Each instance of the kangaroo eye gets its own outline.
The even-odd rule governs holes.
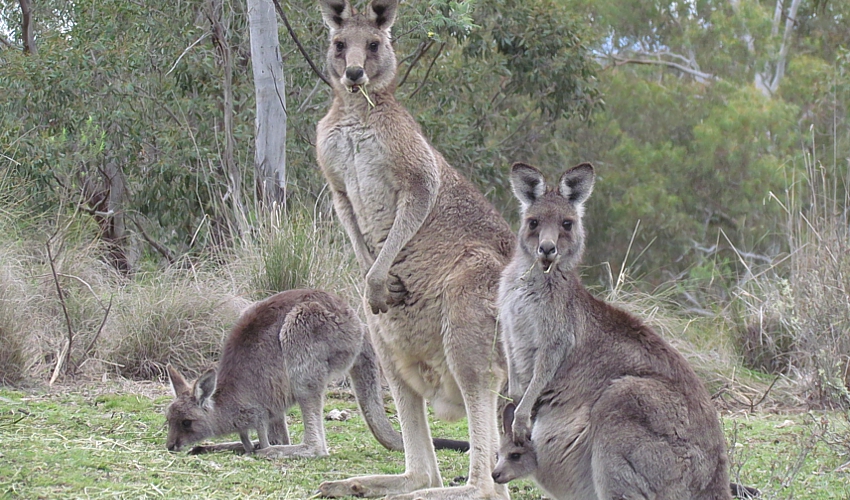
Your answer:
[[[185,430],[190,430],[192,425],[192,421],[190,420],[182,420],[181,423],[182,428]]]
[[[510,461],[518,461],[520,460],[522,456],[521,453],[515,452],[511,453],[510,453],[508,457]]]
[[[379,43],[374,41],[370,43],[368,47],[371,52],[375,53],[378,51],[379,47]]]
[[[563,228],[567,231],[571,231],[571,230],[573,226],[573,222],[569,220],[565,220],[562,224]]]
[[[528,221],[528,225],[531,230],[532,228],[532,230],[537,228],[539,223],[537,219],[531,219],[529,220]]]
[[[335,43],[335,47],[338,52],[342,52],[345,48],[345,43],[341,41],[339,41]]]

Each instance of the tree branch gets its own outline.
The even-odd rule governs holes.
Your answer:
[[[60,303],[65,318],[68,335],[68,341],[65,350],[57,361],[57,366],[51,379],[51,385],[61,369],[62,364],[66,367],[66,370],[70,368],[72,345],[74,337],[74,333],[66,303],[63,291],[60,284],[58,274],[55,267],[55,260],[52,254],[51,246],[52,236],[45,244],[49,263]]]
[[[171,264],[175,263],[175,259],[172,253],[165,247],[157,242],[151,237],[147,233],[134,217],[130,217],[132,221],[139,231],[144,239],[159,253]]]
[[[16,49],[20,49],[20,47],[19,47],[14,44],[4,36],[0,33],[0,44],[2,44],[10,48]]]
[[[425,75],[419,85],[408,97],[412,97],[421,90],[424,86],[437,59],[438,59],[446,44],[446,42],[442,42],[436,54],[432,60],[427,70]]]
[[[292,39],[305,59],[308,63],[315,74],[328,85],[332,87],[332,85],[328,78],[319,70],[307,53],[291,26],[278,0],[273,0],[276,9],[288,31]]]
[[[408,77],[414,66],[418,64],[418,62],[425,53],[430,50],[433,45],[434,41],[430,40],[427,42],[421,42],[419,46],[415,56],[409,65],[404,75],[396,87],[401,87],[406,81]]]
[[[30,0],[19,0],[22,13],[22,36],[24,43],[23,50],[25,54],[34,55],[38,54],[34,38],[34,21],[32,18],[32,6]]]
[[[691,75],[695,77],[707,80],[720,80],[720,78],[712,74],[707,73],[675,63],[671,61],[667,61],[660,59],[637,59],[625,58],[612,54],[609,56],[616,62],[615,65],[632,64],[655,65],[659,65],[669,67]]]
[[[105,310],[103,319],[97,331],[92,339],[82,354],[81,359],[85,358],[89,354],[93,348],[101,333],[102,332],[109,315],[113,301],[114,295],[111,295],[110,298],[109,303]]]

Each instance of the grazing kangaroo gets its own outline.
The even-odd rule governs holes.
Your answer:
[[[715,409],[705,388],[683,356],[636,317],[594,298],[583,286],[575,270],[584,249],[583,210],[594,183],[593,167],[584,163],[564,172],[556,188],[548,188],[541,172],[520,162],[512,167],[511,180],[513,190],[521,205],[521,226],[514,258],[504,271],[499,291],[500,321],[509,367],[509,397],[519,401],[508,435],[534,453],[524,457],[518,450],[504,447],[493,476],[500,484],[532,469],[537,483],[555,499],[664,499],[723,500],[731,498],[724,438]],[[512,474],[513,462],[522,463]]]
[[[289,457],[316,457],[328,455],[322,416],[327,383],[348,370],[363,417],[373,434],[382,445],[391,450],[403,450],[401,436],[392,427],[386,415],[380,390],[380,374],[373,349],[355,312],[338,296],[318,290],[291,290],[279,293],[255,304],[243,313],[224,343],[218,369],[210,369],[191,385],[170,364],[167,369],[175,399],[165,411],[168,426],[167,449],[173,452],[203,439],[234,433],[239,433],[241,442],[193,448],[192,453],[228,450],[251,452],[270,458]],[[300,405],[304,422],[304,438],[302,444],[291,446],[286,421],[286,410],[295,404]],[[434,440],[440,448],[465,449],[464,441]],[[250,441],[249,430],[257,430],[259,442],[256,446]]]
[[[374,0],[359,14],[347,0],[320,0],[323,18],[331,33],[326,65],[333,87],[333,104],[317,128],[317,159],[331,190],[336,213],[349,237],[365,277],[365,306],[372,339],[397,404],[405,451],[405,472],[400,475],[376,475],[322,483],[319,491],[327,497],[353,496],[411,498],[443,499],[466,498],[509,498],[505,485],[496,485],[491,476],[498,444],[497,394],[504,380],[504,356],[497,340],[495,301],[500,273],[510,258],[514,239],[509,227],[485,197],[431,146],[411,114],[394,98],[396,61],[389,34],[397,13],[397,0]],[[471,448],[468,484],[444,489],[429,435],[425,401],[430,400],[437,416],[446,419],[468,416]]]

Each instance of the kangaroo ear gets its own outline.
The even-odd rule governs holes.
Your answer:
[[[322,12],[322,16],[325,23],[332,31],[340,29],[346,20],[348,20],[353,14],[352,8],[348,0],[320,0],[320,4]]]
[[[502,420],[503,430],[504,435],[508,437],[509,439],[513,439],[512,432],[512,426],[514,418],[516,406],[513,402],[507,404],[503,410],[503,416]]]
[[[397,11],[398,4],[398,0],[372,0],[367,13],[370,20],[375,23],[376,27],[386,31],[390,29],[394,23]]]
[[[590,163],[582,163],[566,171],[560,179],[558,188],[560,195],[566,198],[581,212],[584,202],[588,199],[592,192],[595,179],[594,169]]]
[[[211,368],[206,372],[194,383],[193,394],[197,400],[199,406],[204,406],[216,390],[217,374],[215,369]]]
[[[523,163],[517,162],[512,166],[510,179],[513,191],[524,209],[528,208],[532,203],[545,194],[546,190],[546,186],[545,179],[540,171],[534,167]]]
[[[184,377],[169,363],[166,368],[166,369],[174,397],[178,397],[182,394],[189,392],[190,388]]]

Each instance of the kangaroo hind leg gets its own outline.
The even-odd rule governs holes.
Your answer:
[[[506,484],[496,484],[492,477],[499,440],[497,417],[498,394],[505,380],[504,357],[497,337],[496,312],[493,303],[495,284],[489,287],[480,277],[498,275],[500,267],[497,262],[480,254],[477,259],[469,259],[448,277],[443,317],[445,318],[443,336],[446,359],[462,395],[469,424],[470,458],[468,481],[466,486],[420,490],[412,494],[390,497],[394,500],[471,500],[494,499],[505,500],[510,498]]]
[[[680,395],[670,390],[662,381],[635,377],[624,377],[612,383],[595,405],[591,413],[592,437],[592,475],[598,498],[603,499],[612,498],[670,500],[694,497],[687,478],[693,473],[692,469],[701,458],[680,438],[688,433],[687,411]]]

